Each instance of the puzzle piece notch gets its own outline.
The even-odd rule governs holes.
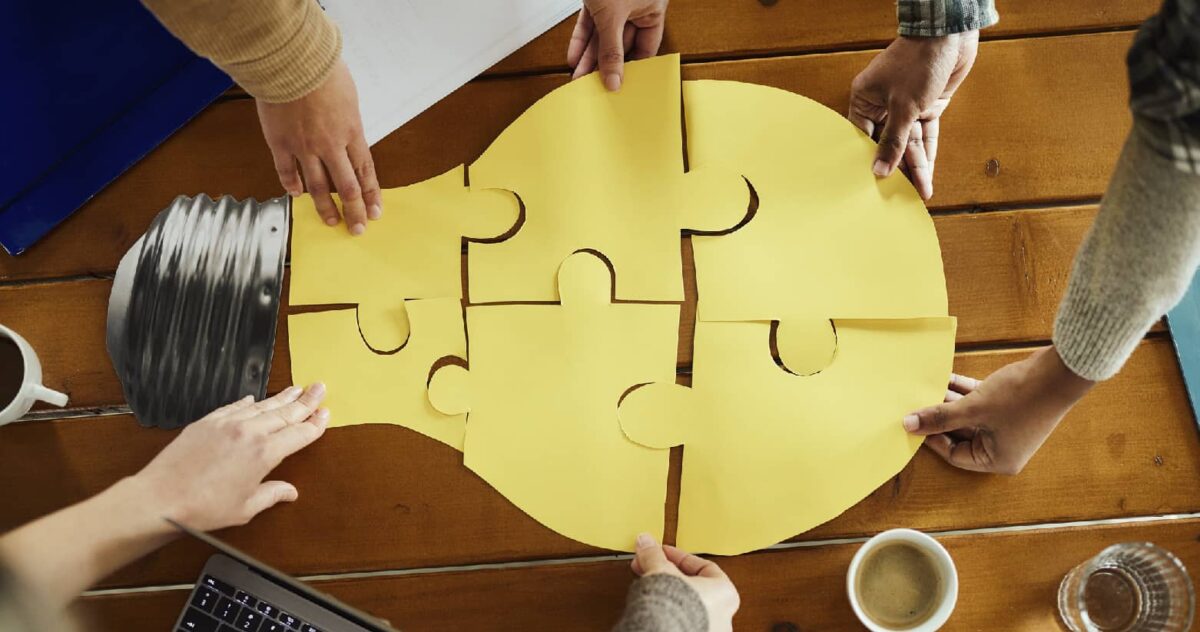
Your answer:
[[[555,273],[560,263],[574,252],[590,248],[604,253],[616,271],[616,298],[640,301],[682,301],[683,292],[679,237],[684,230],[707,234],[726,232],[744,224],[754,208],[750,184],[735,170],[722,166],[684,171],[681,102],[678,56],[666,56],[629,63],[621,92],[608,93],[596,77],[585,77],[557,89],[538,101],[508,127],[470,168],[472,186],[514,191],[525,204],[525,224],[509,239],[495,244],[471,245],[470,295],[474,302],[558,301]]]
[[[403,301],[411,299],[463,298],[462,242],[504,235],[520,222],[521,204],[511,192],[495,190],[477,191],[466,186],[466,166],[460,165],[436,177],[409,186],[382,190],[386,214],[359,237],[325,225],[316,213],[311,196],[293,198],[292,269],[289,299],[292,305],[354,304],[359,307],[363,338],[370,349],[392,351],[403,345],[408,335]]]
[[[407,310],[403,301],[398,305],[362,303],[356,306],[356,318],[360,336],[364,344],[374,353],[388,355],[399,352],[407,343],[411,334]]]
[[[430,404],[426,392],[430,369],[441,357],[466,355],[466,343],[460,300],[451,298],[407,301],[407,311],[412,324],[411,334],[402,349],[387,355],[374,353],[364,345],[358,329],[356,312],[348,309],[292,314],[288,319],[293,383],[300,384],[322,381],[327,385],[328,395],[324,404],[331,412],[331,426],[371,423],[389,423],[409,428],[461,451],[464,443],[466,415],[444,414]]]
[[[837,350],[837,337],[836,328],[833,321],[825,319],[801,318],[773,321],[771,332],[771,347],[778,355],[780,367],[792,374],[799,376],[810,376],[818,373],[834,362]]]
[[[447,415],[455,415],[468,414],[471,408],[470,391],[470,376],[468,368],[457,364],[448,364],[437,369],[430,378],[427,392],[430,403],[434,408]]]

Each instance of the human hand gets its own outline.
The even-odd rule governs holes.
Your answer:
[[[339,59],[331,75],[312,92],[294,101],[283,103],[256,102],[264,137],[272,153],[275,168],[281,183],[289,195],[298,196],[307,188],[322,219],[331,227],[339,223],[339,211],[330,193],[336,189],[342,204],[347,228],[353,236],[364,233],[367,219],[375,220],[382,216],[382,198],[371,154],[364,136],[355,85],[346,64]]]
[[[637,549],[632,564],[633,571],[640,577],[657,574],[666,574],[680,577],[698,593],[707,613],[710,631],[723,631],[732,630],[732,619],[740,604],[740,598],[734,585],[716,563],[685,552],[671,545],[659,545],[650,534],[640,534],[637,539]]]
[[[933,194],[933,182],[940,118],[954,93],[970,71],[977,53],[978,31],[939,37],[898,37],[852,81],[848,119],[868,135],[878,140],[879,147],[871,170],[879,177],[890,175],[899,165],[913,183],[922,198],[928,200]]]
[[[285,481],[262,481],[285,458],[312,443],[323,434],[329,419],[328,409],[318,409],[326,389],[319,383],[304,389],[293,386],[272,397],[256,402],[248,397],[218,409],[189,426],[131,480],[140,490],[145,502],[157,511],[159,516],[171,518],[190,527],[206,531],[244,524],[258,514],[277,503],[295,501],[298,495],[296,488]]]
[[[584,0],[568,49],[568,65],[574,69],[572,78],[578,78],[599,68],[604,84],[609,91],[620,89],[623,77],[623,64],[627,54],[631,61],[651,57],[657,53],[662,41],[668,0]]]
[[[925,436],[924,444],[952,465],[966,470],[1007,474],[1018,474],[1065,415],[1096,383],[1075,375],[1063,362],[1053,346],[1038,350],[1028,358],[1003,367],[981,381],[958,375],[952,375],[944,403],[917,411],[905,417],[902,423],[907,432]]]

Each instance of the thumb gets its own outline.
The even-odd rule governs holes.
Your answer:
[[[653,574],[676,568],[667,558],[662,546],[650,534],[642,533],[637,538],[637,547],[633,564],[634,570],[640,575]]]
[[[252,517],[281,502],[294,502],[298,497],[298,491],[291,483],[280,481],[266,481],[260,485],[247,501],[246,506],[250,516]]]
[[[598,52],[597,56],[599,71],[605,86],[609,91],[616,91],[620,89],[623,76],[623,65],[625,53],[624,38],[624,29],[627,18],[626,14],[615,13],[610,10],[599,16],[593,15],[598,36]]]
[[[903,108],[893,105],[889,105],[888,112],[880,138],[873,170],[876,176],[882,177],[890,175],[900,163],[906,150],[910,131],[919,116],[919,111],[915,108]]]
[[[959,429],[967,425],[968,419],[960,412],[965,398],[957,401],[921,409],[904,417],[902,421],[903,428],[910,434],[923,436],[948,432]]]

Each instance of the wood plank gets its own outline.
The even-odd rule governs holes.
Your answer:
[[[621,613],[625,591],[632,577],[625,560],[565,565],[321,581],[313,585],[391,622],[399,629],[439,630],[502,629],[608,630]],[[1150,540],[1176,554],[1190,570],[1200,567],[1200,521],[1191,519],[1138,524],[949,536],[939,538],[953,556],[961,580],[957,607],[944,630],[991,630],[1002,624],[1003,630],[1038,631],[1058,629],[1056,599],[1058,584],[1068,571],[1112,543]],[[734,622],[737,630],[817,630],[858,628],[845,593],[845,573],[858,544],[841,544],[771,551],[718,560],[738,588],[743,603]],[[185,601],[184,591],[172,591],[88,598],[82,606],[97,630],[130,631],[168,629]]]
[[[662,52],[679,52],[688,61],[784,54],[818,50],[845,50],[884,46],[896,36],[896,12],[894,4],[872,0],[841,0],[832,11],[824,0],[795,0],[787,2],[746,2],[731,3],[726,0],[691,0],[670,5]],[[1098,2],[1079,0],[1048,2],[1037,0],[1009,0],[998,5],[1002,21],[980,33],[984,39],[1004,38],[1035,33],[1046,34],[1076,31],[1127,28],[1135,26],[1159,8],[1159,0],[1109,0]],[[486,74],[562,71],[566,69],[566,48],[576,20],[573,16],[531,42],[489,70]]]
[[[945,117],[933,208],[1005,205],[1099,198],[1129,124],[1123,56],[1131,38],[1127,32],[984,43],[976,68]],[[180,193],[203,193],[266,198],[281,194],[250,100],[233,100],[209,108],[96,197],[45,240],[17,259],[0,253],[0,280],[24,279],[110,273],[125,250],[142,234],[155,214]],[[379,143],[373,151],[383,187],[395,187],[419,181],[476,158],[507,124],[538,98],[564,82],[563,76],[530,76],[470,83]],[[737,80],[771,85],[805,94],[839,111],[845,110],[850,80],[876,52],[856,52],[686,65],[685,77]]]
[[[1155,338],[1142,344],[1122,374],[1099,387],[1076,408],[1019,477],[984,476],[954,470],[924,450],[895,478],[842,516],[796,539],[856,536],[898,526],[931,530],[1200,511],[1200,444],[1169,341]],[[598,553],[538,525],[462,466],[459,453],[407,430],[388,426],[358,426],[331,430],[321,441],[285,462],[272,477],[294,482],[300,491],[300,501],[268,511],[249,525],[223,534],[233,543],[298,575],[535,559]],[[139,468],[170,440],[172,433],[139,428],[128,415],[12,424],[0,429],[0,489],[39,489],[39,494],[16,494],[0,506],[0,531],[91,495]],[[181,541],[131,566],[106,582],[110,585],[164,584],[186,581],[205,555],[203,545]],[[1027,352],[1009,351],[961,353],[956,360],[957,371],[981,377]]]
[[[1013,211],[937,216],[934,221],[942,246],[951,313],[959,318],[958,343],[963,346],[1049,339],[1058,302],[1065,289],[1074,253],[1094,216],[1095,207],[1070,207],[1057,209]],[[27,337],[42,357],[47,385],[70,394],[73,407],[95,407],[122,403],[124,399],[106,354],[104,342],[107,299],[111,284],[108,280],[83,280],[58,283],[0,286],[0,321]],[[272,393],[290,383],[290,368],[285,319],[281,317],[270,383]],[[694,292],[683,312],[679,356],[682,366],[690,365],[692,332],[694,321]],[[689,239],[684,239],[685,277],[693,278]]]

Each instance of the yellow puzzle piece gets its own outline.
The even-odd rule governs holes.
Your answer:
[[[748,215],[750,190],[735,166],[684,171],[678,55],[669,55],[626,64],[623,88],[614,94],[606,91],[597,72],[552,91],[527,110],[498,137],[469,170],[471,189],[496,188],[516,192],[525,207],[525,222],[512,238],[496,243],[470,245],[470,293],[473,303],[558,300],[554,278],[560,262],[577,250],[592,249],[604,253],[616,270],[616,298],[632,300],[679,301],[683,299],[682,270],[679,241],[681,229],[716,232],[734,228]]]
[[[457,414],[469,410],[463,462],[529,515],[559,533],[591,545],[615,550],[632,550],[636,535],[644,531],[662,536],[669,453],[636,445],[621,432],[616,409],[622,394],[634,384],[674,380],[679,310],[679,305],[611,304],[611,275],[603,261],[589,253],[577,253],[563,261],[558,278],[562,305],[493,305],[468,307],[467,319],[470,348],[470,371],[453,365],[437,370],[429,387],[429,398],[440,411]]]
[[[426,393],[426,386],[432,366],[444,356],[466,356],[466,346],[461,303],[457,298],[406,301],[407,313],[412,326],[412,334],[402,348],[391,354],[377,354],[365,346],[359,334],[354,310],[347,309],[289,315],[288,322],[292,377],[295,384],[307,384],[322,380],[326,385],[328,394],[324,404],[331,412],[331,426],[371,423],[391,423],[409,428],[460,450],[463,446],[465,415],[447,415],[430,406]]]
[[[516,224],[521,210],[514,195],[501,191],[472,191],[464,185],[465,169],[461,165],[443,174],[417,184],[382,191],[386,214],[359,237],[351,236],[345,229],[327,227],[317,214],[310,195],[294,198],[289,299],[291,305],[358,304],[358,325],[368,346],[381,352],[399,348],[408,337],[408,320],[404,311],[405,299],[462,298],[462,238],[490,238],[503,234]]]
[[[818,374],[802,377],[791,375],[775,364],[769,350],[770,322],[698,322],[696,326],[693,381],[690,389],[667,381],[638,388],[627,396],[618,409],[623,430],[634,441],[659,449],[684,444],[677,544],[687,550],[723,554],[738,554],[768,546],[834,518],[901,470],[921,444],[920,438],[907,435],[899,423],[905,413],[942,400],[952,365],[955,323],[951,317],[916,320],[836,320],[837,349],[832,362]],[[777,334],[783,338],[792,334],[784,321]]]
[[[879,180],[870,172],[877,145],[841,116],[811,99],[775,88],[729,81],[686,81],[683,88],[690,165],[696,170],[735,169],[753,183],[760,202],[752,221],[730,234],[717,237],[693,237],[700,320],[772,320],[798,318],[916,318],[946,315],[947,302],[940,250],[933,224],[920,197],[900,172]]]

